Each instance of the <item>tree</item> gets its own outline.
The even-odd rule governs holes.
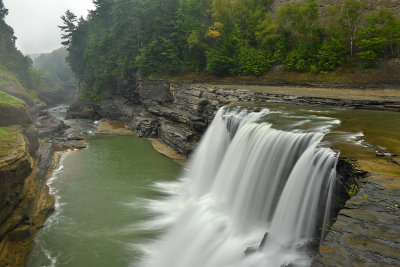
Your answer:
[[[4,5],[3,0],[0,0],[0,19],[3,20],[8,14],[8,9],[6,9]]]
[[[341,33],[348,42],[350,50],[350,57],[353,57],[354,50],[354,46],[355,38],[362,22],[363,15],[365,10],[366,4],[360,0],[344,0],[343,3],[333,6],[329,7],[329,11],[331,18],[332,23],[338,26]]]
[[[77,21],[77,17],[74,13],[69,10],[66,11],[66,12],[61,18],[64,24],[65,25],[58,26],[64,33],[61,38],[64,40],[66,40],[61,43],[64,46],[68,46],[70,43],[73,36],[73,34],[77,26],[76,25]]]
[[[0,0],[0,64],[4,67],[9,71],[17,75],[22,84],[31,90],[34,86],[34,81],[32,69],[32,61],[28,56],[24,56],[15,46],[16,37],[14,35],[14,31],[4,20],[8,12],[4,5],[2,0]]]
[[[318,5],[317,0],[303,0],[299,2],[290,2],[282,6],[277,8],[277,19],[280,28],[291,33],[291,46],[294,47],[300,43],[310,46],[314,43],[320,42],[321,38],[321,33],[323,29],[319,23]]]
[[[377,12],[373,12],[367,16],[367,27],[360,29],[357,39],[357,44],[361,51],[358,53],[360,57],[366,61],[365,66],[368,67],[376,66],[378,58],[384,58],[395,57],[400,54],[400,19],[396,18],[391,10],[384,8]]]

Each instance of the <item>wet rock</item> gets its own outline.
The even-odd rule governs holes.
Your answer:
[[[130,129],[132,129],[138,136],[143,137],[156,137],[158,136],[158,132],[159,124],[158,119],[149,116],[147,117],[138,116],[137,115],[130,125]]]
[[[311,266],[400,266],[400,245],[398,237],[400,230],[399,217],[400,219],[400,209],[395,207],[400,201],[400,188],[382,184],[383,180],[379,177],[372,175],[365,181],[357,195],[350,200],[346,202],[345,208],[340,211],[338,216],[330,231],[319,250],[320,251]]]
[[[248,256],[253,254],[257,252],[259,250],[256,248],[252,247],[248,247],[244,252],[245,256]]]
[[[187,125],[183,124],[177,124],[167,120],[163,119],[159,121],[161,123],[158,134],[161,141],[166,144],[175,149],[184,155],[189,155],[194,149],[198,139],[197,138],[198,134],[192,131]]]
[[[265,245],[268,238],[269,234],[267,231],[264,235],[262,240],[260,244],[258,249],[260,250],[263,249],[263,248]]]
[[[47,113],[45,115],[41,116],[38,117],[34,122],[34,124],[37,129],[39,138],[51,137],[56,136],[56,135],[61,133],[68,128],[63,122]]]
[[[264,247],[268,238],[269,234],[270,233],[266,232],[263,237],[261,242],[260,243],[258,248],[250,247],[246,248],[246,250],[244,252],[245,256],[248,256],[258,251],[261,251]]]
[[[0,225],[7,218],[24,196],[23,194],[24,180],[33,172],[33,161],[28,151],[26,140],[22,134],[21,128],[15,128],[14,145],[13,147],[8,147],[7,151],[3,151],[5,156],[0,157]]]
[[[97,103],[93,103],[89,101],[77,101],[68,108],[66,115],[66,119],[87,119],[98,120],[102,118],[102,116],[100,113],[100,108],[98,104]]]
[[[14,107],[4,106],[0,105],[0,127],[3,126],[17,125],[26,126],[32,124],[32,121],[30,115],[29,116],[27,107],[18,106]]]
[[[139,92],[139,96],[142,102],[152,102],[158,104],[164,104],[169,103],[173,101],[173,98],[170,89],[170,85],[168,81],[160,81],[142,80],[139,84],[138,89]]]
[[[24,229],[18,229],[14,230],[8,235],[11,242],[19,242],[27,239],[31,237],[32,235],[32,231],[30,228],[26,228]]]
[[[40,172],[40,178],[45,179],[47,172],[53,165],[53,156],[55,149],[54,143],[52,142],[41,142],[39,148],[37,160],[38,160],[38,165]]]
[[[23,133],[26,138],[27,138],[29,149],[30,155],[34,158],[36,158],[36,155],[39,148],[38,132],[36,127],[32,124],[27,126],[23,129]]]
[[[84,140],[84,138],[83,134],[75,131],[71,131],[73,132],[67,134],[67,136],[66,140],[71,141],[77,141]]]
[[[59,141],[55,142],[55,150],[58,151],[75,150],[79,149],[83,149],[87,147],[84,141],[80,140],[65,140],[63,141]]]

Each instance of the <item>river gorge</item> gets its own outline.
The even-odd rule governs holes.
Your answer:
[[[86,133],[86,150],[65,152],[57,169],[47,183],[56,198],[56,210],[36,237],[35,244],[27,266],[310,266],[333,266],[350,264],[356,254],[356,262],[381,262],[393,267],[398,263],[396,234],[397,228],[399,163],[396,155],[400,154],[398,112],[348,108],[354,103],[380,109],[386,105],[395,106],[394,102],[370,102],[363,100],[337,102],[338,106],[327,106],[326,102],[335,103],[331,99],[319,100],[312,106],[292,102],[302,98],[272,95],[273,101],[251,101],[252,92],[227,89],[213,99],[192,89],[197,86],[171,87],[159,82],[141,87],[138,93],[141,104],[124,100],[116,96],[97,104],[81,103],[68,111],[69,118],[83,117],[96,119],[121,121],[140,136],[156,138],[191,159],[184,169],[177,164],[152,150],[150,141],[134,136],[108,136],[94,135],[97,126],[93,121],[69,119],[71,126]],[[311,179],[312,167],[298,167],[309,162],[319,165],[318,160],[322,160],[316,176],[328,179],[319,186],[302,192],[301,185],[310,184],[305,179]],[[319,243],[327,234],[326,227],[331,229],[313,262]],[[209,136],[201,134],[216,114],[216,118],[208,130]],[[217,112],[218,105],[230,103],[232,107]],[[203,140],[196,153],[192,153],[199,139]],[[286,201],[280,200],[281,196],[286,196]]]

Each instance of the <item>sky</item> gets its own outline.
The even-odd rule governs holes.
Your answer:
[[[61,31],[57,26],[62,24],[61,16],[69,9],[79,17],[82,15],[86,17],[89,9],[93,9],[92,0],[3,0],[5,7],[10,11],[6,19],[6,23],[12,27],[17,38],[16,45],[24,54],[45,53],[50,52],[61,47]]]

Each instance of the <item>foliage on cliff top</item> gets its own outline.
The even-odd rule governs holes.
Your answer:
[[[5,127],[0,127],[0,158],[9,155],[10,151],[15,149],[19,147],[20,145],[20,137],[19,133],[21,132],[21,126],[9,126]]]
[[[66,60],[68,53],[64,47],[52,51],[51,53],[43,53],[33,60],[33,67],[37,70],[41,72],[43,77],[46,77],[46,80],[52,81],[55,84],[60,86],[68,84],[74,84],[75,82],[71,69],[67,63]],[[53,90],[58,88],[57,86],[53,86]]]
[[[23,55],[21,51],[17,49],[15,44],[16,40],[16,36],[14,34],[14,30],[5,22],[5,18],[8,14],[8,10],[4,6],[3,0],[0,0],[0,90],[21,96],[35,98],[37,98],[35,91],[36,91],[45,86],[49,87],[48,85],[52,86],[54,84],[46,82],[51,78],[36,70],[34,70],[32,66],[33,62],[28,56]],[[53,67],[52,70],[57,69]]]
[[[69,52],[68,61],[74,73],[81,83],[81,91],[84,97],[93,99],[116,88],[129,86],[130,82],[134,82],[136,71],[145,76],[154,75],[176,75],[188,73],[206,73],[217,76],[238,76],[249,75],[262,76],[274,65],[285,65],[285,70],[301,72],[325,74],[343,66],[351,66],[362,61],[376,63],[382,59],[400,56],[400,45],[397,30],[380,31],[383,41],[376,44],[375,34],[359,30],[366,27],[367,8],[364,0],[351,0],[339,1],[335,6],[319,7],[317,0],[289,1],[272,12],[272,0],[118,0],[95,0],[95,10],[90,11],[87,18],[78,18],[68,10],[62,18],[64,25],[58,26],[64,31],[63,42]],[[398,25],[400,21],[390,11],[377,14],[379,25],[367,21],[368,27],[374,31],[380,27],[393,29],[393,25]],[[394,19],[383,19],[389,16]],[[383,45],[388,49],[380,49]],[[323,20],[320,14],[325,14]],[[383,40],[394,40],[389,42]]]
[[[9,71],[15,73],[23,84],[25,87],[32,89],[34,86],[34,79],[33,74],[31,70],[32,60],[28,56],[24,56],[21,51],[17,49],[15,45],[16,39],[14,34],[14,30],[5,22],[5,18],[8,14],[8,10],[4,7],[3,0],[0,0],[0,41],[1,39],[0,48],[0,64],[5,67]]]
[[[0,90],[0,106],[15,107],[26,107],[26,105],[24,101],[9,94],[5,93],[5,92]]]

